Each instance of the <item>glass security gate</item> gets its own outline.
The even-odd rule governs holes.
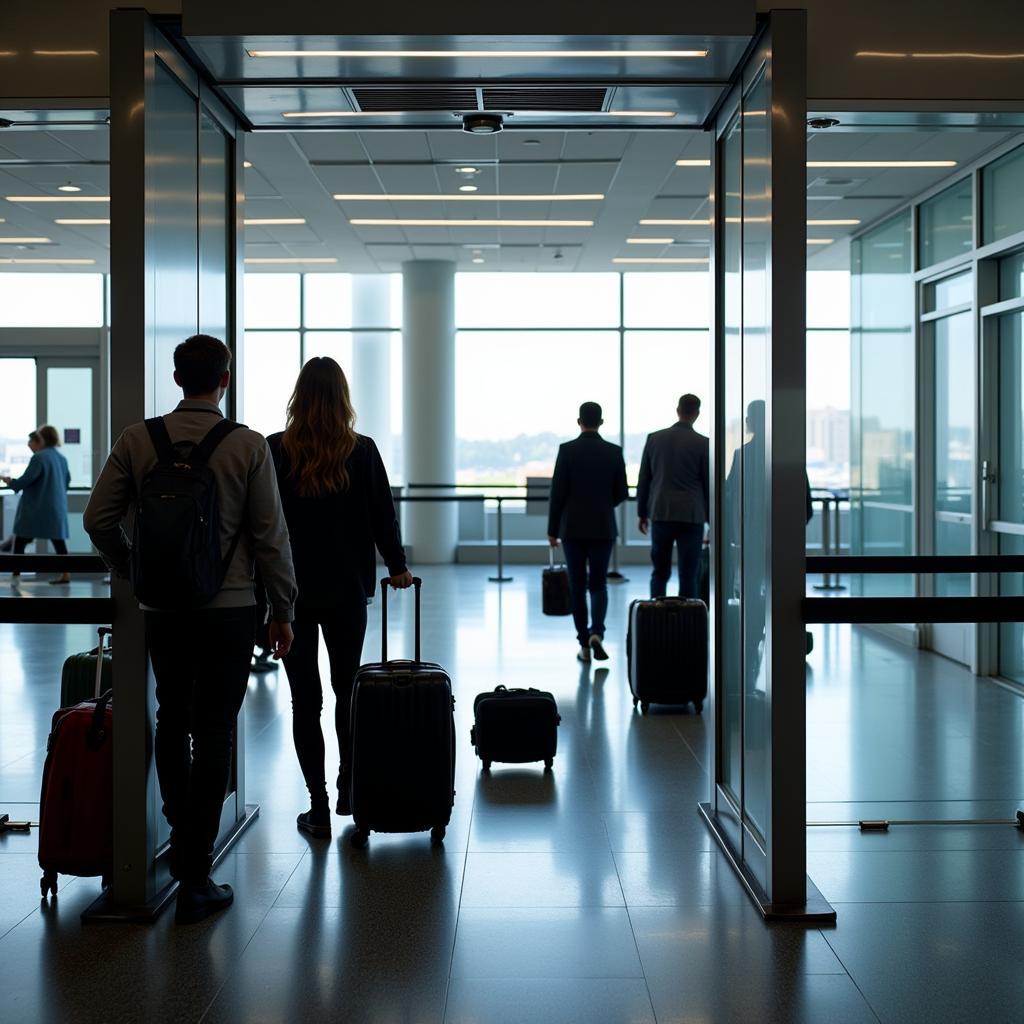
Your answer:
[[[716,120],[714,269],[716,294],[714,537],[715,580],[713,604],[715,741],[713,793],[702,812],[765,916],[828,920],[835,914],[806,877],[805,808],[805,682],[803,618],[806,485],[805,464],[805,22],[803,12],[775,12]]]

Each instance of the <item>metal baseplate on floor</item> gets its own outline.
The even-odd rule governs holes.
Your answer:
[[[8,813],[4,813],[0,815],[0,835],[8,832],[29,833],[33,823],[28,821],[12,821]]]

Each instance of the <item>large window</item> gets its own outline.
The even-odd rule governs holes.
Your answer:
[[[2,358],[0,362],[0,378],[3,382],[4,397],[0,404],[0,476],[21,476],[31,456],[31,452],[27,446],[27,436],[38,426],[37,407],[36,363],[32,358]]]
[[[0,327],[101,327],[104,323],[104,275],[97,273],[0,273]]]

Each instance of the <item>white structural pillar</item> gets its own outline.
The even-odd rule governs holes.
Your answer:
[[[357,329],[365,326],[381,328],[389,326],[390,319],[391,277],[386,274],[352,275],[353,326],[358,330],[353,334],[352,395],[357,414],[357,430],[375,441],[390,472],[393,466],[390,396],[391,351],[391,335],[384,331],[362,331]]]
[[[403,266],[403,407],[404,475],[406,483],[450,484],[455,480],[455,378],[454,261],[407,261]],[[405,542],[413,548],[413,559],[419,563],[445,563],[455,561],[459,513],[455,502],[407,504],[404,511]],[[415,490],[406,493],[423,496],[445,492]]]

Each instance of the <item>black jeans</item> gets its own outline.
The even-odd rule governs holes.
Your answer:
[[[321,796],[326,789],[325,744],[320,722],[323,705],[323,691],[318,661],[319,631],[322,630],[329,657],[331,682],[335,697],[335,725],[338,737],[341,767],[347,766],[350,755],[350,709],[353,681],[360,664],[367,623],[366,597],[359,588],[354,588],[333,604],[312,606],[298,603],[292,625],[294,634],[292,647],[284,662],[292,696],[294,745],[304,779],[312,797]]]
[[[229,780],[235,723],[246,692],[255,626],[255,610],[252,606],[196,612],[146,612],[146,635],[156,683],[157,703],[155,757],[165,817],[171,827],[171,875],[187,882],[202,882],[208,877]]]
[[[27,546],[34,538],[15,536],[13,543],[13,553],[19,555],[24,554]],[[50,540],[57,555],[65,555],[68,553],[66,541],[59,538]]]
[[[650,594],[653,599],[666,595],[668,581],[671,575],[673,548],[678,542],[679,596],[686,598],[699,598],[699,587],[698,574],[703,543],[704,524],[663,521],[654,521],[651,525],[651,558],[653,569],[651,577]]]
[[[614,544],[613,540],[562,540],[568,574],[573,616],[579,642],[582,647],[587,647],[591,634],[603,639],[608,602],[607,579],[609,565]],[[591,623],[588,628],[587,594],[589,590]]]

